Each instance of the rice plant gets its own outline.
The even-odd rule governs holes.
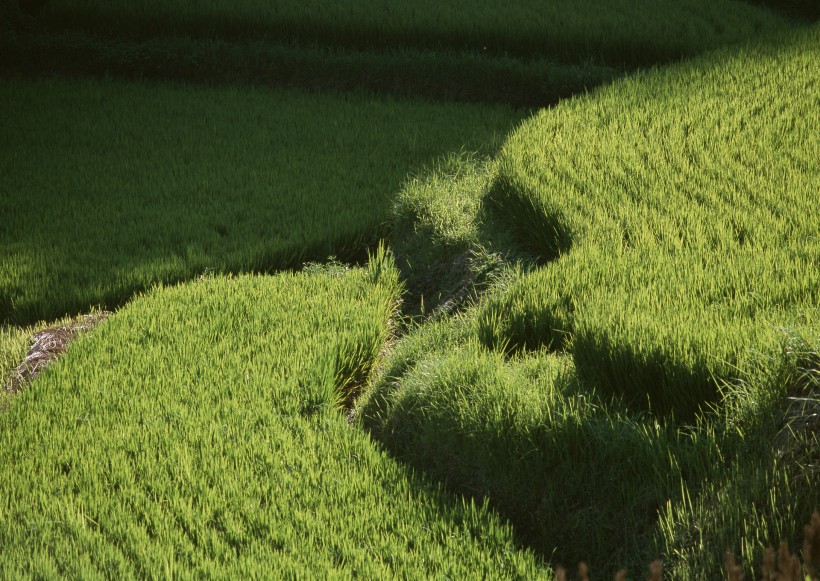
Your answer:
[[[138,577],[183,575],[232,577],[307,576],[426,577],[430,576],[539,578],[548,574],[528,552],[515,549],[510,529],[483,505],[459,500],[386,456],[361,431],[351,429],[337,406],[351,369],[365,374],[384,338],[398,298],[398,281],[390,257],[382,252],[366,267],[339,273],[215,276],[173,287],[158,287],[138,297],[91,332],[76,340],[61,360],[28,385],[11,408],[0,415],[0,515],[0,576]]]
[[[655,558],[672,579],[715,578],[723,573],[727,546],[747,574],[755,575],[767,548],[785,540],[797,547],[803,524],[817,503],[817,446],[811,406],[797,409],[796,402],[817,399],[804,377],[816,377],[819,295],[816,207],[818,142],[815,132],[817,37],[816,29],[715,54],[676,67],[644,73],[539,114],[516,129],[496,161],[455,160],[455,165],[408,183],[396,206],[405,223],[395,230],[395,247],[413,274],[432,264],[417,258],[487,248],[522,260],[505,268],[482,297],[453,316],[419,323],[392,346],[357,409],[361,423],[393,452],[463,494],[485,500],[512,521],[522,539],[552,561],[572,568],[583,559],[597,575],[611,575],[624,566],[633,574]],[[514,239],[497,235],[506,228]]]
[[[515,132],[503,149],[490,201],[526,247],[548,263],[521,278],[514,288],[485,307],[484,328],[489,340],[528,349],[546,345],[571,351],[580,374],[602,389],[683,419],[692,417],[702,404],[717,399],[719,382],[736,377],[748,357],[778,348],[784,336],[780,328],[817,329],[820,300],[820,237],[818,233],[816,199],[820,184],[820,142],[816,133],[818,30],[817,26],[798,35],[729,52],[723,51],[691,63],[630,78],[586,98],[577,99],[540,114]],[[500,315],[506,322],[494,338],[494,323]]]
[[[563,0],[546,3],[532,0],[520,0],[502,5],[486,0],[471,3],[468,7],[455,1],[380,2],[362,1],[331,4],[317,0],[264,2],[248,0],[239,3],[178,1],[171,3],[152,0],[136,3],[89,0],[51,0],[40,16],[57,27],[69,25],[77,29],[111,35],[137,37],[149,35],[280,39],[305,45],[343,46],[374,51],[402,47],[468,50],[491,54],[506,54],[526,58],[538,57],[575,63],[592,60],[599,63],[645,65],[693,55],[715,47],[747,39],[765,31],[784,27],[786,20],[768,10],[735,0],[666,2],[639,1]]]
[[[4,146],[0,151],[0,321],[26,324],[87,310],[92,306],[113,309],[137,291],[156,283],[192,279],[204,273],[259,272],[298,267],[304,262],[335,256],[347,260],[363,258],[366,249],[386,234],[392,195],[406,175],[446,152],[465,148],[489,152],[521,113],[506,107],[439,104],[362,95],[308,94],[294,91],[119,82],[110,80],[12,79],[0,83],[0,104],[6,114],[0,132]]]

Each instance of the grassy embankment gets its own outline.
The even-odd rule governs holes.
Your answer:
[[[750,351],[769,353],[779,342],[783,327],[815,326],[820,302],[820,239],[817,220],[820,144],[817,133],[817,28],[796,41],[726,53],[659,73],[636,76],[599,93],[594,100],[578,100],[534,118],[506,142],[489,199],[528,249],[550,264],[523,278],[507,295],[490,303],[481,322],[490,340],[512,348],[563,347],[570,343],[577,369],[594,384],[665,413],[689,419],[698,406],[717,397],[715,383],[735,376]]]
[[[494,270],[488,297],[458,316],[425,323],[398,342],[359,409],[363,421],[391,451],[465,494],[489,498],[530,545],[567,563],[587,558],[600,573],[628,564],[632,572],[659,554],[673,578],[717,578],[727,546],[737,554],[750,574],[760,564],[764,548],[786,538],[796,547],[812,510],[820,501],[817,484],[817,425],[810,422],[820,386],[820,263],[820,232],[817,221],[820,145],[816,130],[820,28],[815,27],[775,41],[722,51],[684,64],[639,75],[536,115],[513,133],[496,161],[456,159],[409,184],[398,197],[395,249],[413,286],[441,299],[450,296],[458,281],[443,275],[468,258],[474,274],[505,255],[531,258],[512,268]],[[431,285],[438,278],[451,288]]]
[[[400,287],[389,255],[379,254],[364,269],[314,268],[312,272],[271,276],[209,277],[199,282],[153,290],[135,299],[92,333],[82,336],[61,361],[30,385],[8,411],[0,415],[0,488],[4,501],[0,506],[0,576],[148,577],[180,574],[202,576],[400,576],[475,576],[535,578],[548,572],[537,568],[531,554],[513,548],[510,529],[486,508],[448,495],[377,450],[363,431],[350,429],[336,405],[341,394],[362,380],[387,336]]]

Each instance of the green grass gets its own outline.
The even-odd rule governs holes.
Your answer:
[[[541,563],[589,562],[597,579],[626,566],[634,577],[659,556],[670,579],[720,578],[727,547],[754,577],[766,547],[785,539],[797,548],[802,525],[819,504],[817,418],[820,369],[820,230],[816,224],[820,150],[816,129],[820,29],[794,27],[773,12],[736,1],[519,3],[509,6],[437,4],[295,4],[109,3],[52,0],[37,21],[0,19],[0,70],[27,77],[3,80],[0,164],[0,319],[18,324],[52,319],[96,305],[123,307],[18,395],[0,397],[0,577],[41,576],[389,577],[528,578],[551,575]],[[362,89],[432,98],[538,104],[612,80],[630,68],[689,57],[717,47],[722,50],[662,69],[652,69],[536,114],[511,134],[497,159],[496,146],[524,113],[507,109],[350,95],[261,90],[246,85],[282,84],[317,89]],[[4,326],[0,337],[0,372],[14,369],[35,327]],[[259,274],[333,256],[355,261],[381,237],[390,237],[398,267],[381,251],[363,268],[313,261],[297,273]],[[197,85],[31,79],[51,73],[196,81]],[[349,418],[340,411],[361,393]]]
[[[229,4],[192,2],[158,3],[49,2],[36,19],[0,12],[0,30],[10,29],[0,37],[0,70],[6,74],[62,74],[162,79],[210,84],[218,83],[286,86],[314,90],[369,90],[385,94],[471,102],[501,102],[517,106],[542,107],[608,82],[631,69],[674,60],[785,28],[788,21],[774,12],[735,0],[723,0],[705,5],[695,0],[662,3],[588,0],[582,3],[563,0],[546,4],[527,0],[501,7],[485,2],[465,8],[452,2],[415,4],[357,2],[334,5],[286,2]]]
[[[472,340],[454,343],[440,340],[433,331],[408,340],[391,364],[398,368],[386,372],[368,400],[358,409],[376,436],[388,449],[418,468],[437,477],[459,492],[479,499],[489,498],[494,509],[512,522],[520,539],[553,562],[573,566],[581,559],[591,564],[596,575],[609,575],[622,566],[636,572],[657,556],[651,552],[653,526],[659,506],[679,494],[681,476],[695,461],[710,457],[707,450],[700,450],[675,431],[649,421],[631,418],[603,404],[597,396],[579,384],[570,356],[540,353],[505,362],[501,354],[489,352]]]
[[[464,274],[453,270],[465,257],[500,257],[487,294],[465,302],[453,317],[420,318],[392,348],[356,409],[361,422],[395,454],[468,496],[484,499],[514,524],[517,535],[540,553],[571,568],[579,558],[589,562],[596,577],[627,566],[632,576],[660,556],[670,579],[719,578],[726,547],[732,549],[748,574],[755,575],[766,547],[785,539],[798,548],[804,523],[820,500],[815,482],[819,456],[810,408],[795,410],[790,396],[816,402],[820,247],[816,217],[818,139],[812,129],[816,104],[817,27],[771,42],[716,53],[682,65],[644,73],[537,115],[514,132],[496,161],[454,156],[429,173],[408,181],[396,200],[393,245],[410,289],[425,297],[447,298]]]
[[[107,75],[131,79],[162,79],[211,85],[218,84],[272,85],[301,88],[306,90],[369,91],[389,95],[451,101],[502,103],[523,107],[541,107],[609,81],[624,73],[624,69],[590,62],[566,64],[547,59],[528,61],[501,55],[491,56],[467,51],[403,48],[395,48],[386,53],[343,48],[307,47],[274,44],[263,40],[226,40],[209,38],[165,37],[132,40],[110,39],[68,31],[35,31],[17,34],[0,35],[0,72],[23,76],[55,73],[98,77]]]
[[[529,553],[514,549],[510,529],[484,507],[451,497],[381,453],[365,434],[348,426],[336,403],[353,369],[367,369],[384,340],[398,296],[397,274],[388,257],[380,254],[364,269],[331,269],[273,276],[214,277],[174,287],[160,287],[138,297],[90,333],[75,342],[61,361],[32,383],[8,412],[0,415],[0,491],[1,576],[162,576],[176,574],[203,576],[288,576],[381,577],[476,576],[534,578],[544,574]]]
[[[362,1],[333,4],[318,1],[240,2],[104,2],[93,0],[51,0],[41,17],[59,27],[69,26],[120,36],[172,35],[241,38],[275,38],[291,42],[370,49],[403,47],[469,50],[528,58],[539,57],[575,63],[590,60],[611,64],[648,64],[678,58],[751,37],[763,30],[781,25],[784,21],[770,11],[735,0],[666,2],[624,0],[604,2],[598,0],[542,2],[523,0],[502,5],[490,1],[474,2],[467,7],[457,2],[378,2]]]
[[[782,12],[795,18],[802,18],[811,21],[817,22],[820,18],[820,6],[812,0],[748,0],[753,4],[763,5]]]
[[[571,356],[540,351],[509,358],[485,348],[476,341],[475,308],[463,314],[418,326],[396,343],[381,365],[372,389],[359,400],[357,410],[361,423],[394,454],[466,496],[490,500],[491,506],[514,525],[518,538],[554,563],[573,567],[581,559],[590,564],[596,577],[610,576],[621,567],[638,574],[651,559],[662,558],[669,579],[719,578],[726,548],[733,550],[747,572],[757,569],[766,548],[786,539],[796,548],[802,540],[802,524],[820,500],[814,481],[820,456],[810,417],[789,405],[788,396],[816,398],[820,365],[817,339],[793,338],[780,359],[758,360],[759,367],[741,383],[729,387],[723,407],[694,425],[680,427],[647,414],[636,414],[596,392],[575,371]]]
[[[816,27],[787,40],[715,55],[662,71],[637,75],[586,98],[576,99],[534,117],[515,132],[503,148],[489,201],[516,232],[522,245],[549,263],[521,278],[510,291],[487,305],[483,327],[490,341],[516,348],[535,348],[542,344],[571,351],[579,372],[599,388],[680,418],[691,418],[701,404],[717,399],[719,382],[734,378],[748,356],[777,348],[783,336],[780,327],[817,329],[820,300],[819,239],[816,202],[820,181],[820,141],[815,130],[820,30]]]
[[[687,492],[679,502],[668,504],[659,516],[659,546],[668,559],[674,578],[686,579],[711,577],[723,568],[724,561],[719,546],[731,550],[749,575],[756,577],[767,549],[785,540],[794,551],[803,546],[802,524],[820,504],[820,489],[816,486],[820,465],[820,434],[817,411],[820,406],[820,338],[816,333],[807,337],[792,333],[777,356],[758,357],[753,368],[727,390],[725,401],[717,416],[719,425],[740,436],[737,456],[725,465],[720,475],[706,480],[696,489],[687,484]]]
[[[510,237],[504,229],[492,229],[484,219],[484,200],[493,173],[491,160],[463,151],[440,159],[425,171],[411,177],[397,194],[393,209],[391,243],[397,257],[397,264],[409,290],[405,298],[405,313],[442,315],[456,308],[472,297],[478,289],[483,287],[500,264],[502,258],[489,249],[510,244]]]
[[[54,79],[33,81],[7,79],[0,88],[0,104],[8,115],[0,130],[0,139],[8,145],[0,150],[0,213],[4,222],[0,235],[0,320],[24,324],[85,310],[94,304],[112,308],[153,283],[189,279],[206,272],[264,271],[299,266],[302,262],[334,255],[347,259],[361,257],[364,248],[386,234],[392,196],[407,174],[445,152],[467,148],[489,152],[521,114],[507,107],[440,104],[382,98],[367,95],[311,94],[289,91]]]
[[[0,331],[0,398],[6,395],[4,388],[12,376],[15,370],[24,358],[29,347],[29,339],[38,327],[44,328],[48,325],[41,324],[28,327],[10,326],[4,326]],[[0,400],[0,407],[3,407],[3,400]]]
[[[32,344],[32,338],[34,334],[48,328],[70,327],[74,323],[79,323],[81,318],[63,317],[53,322],[39,321],[29,326],[5,325],[0,326],[0,410],[5,409],[15,401],[14,395],[12,391],[12,380],[18,367],[24,360]]]
[[[386,448],[421,471],[435,476],[452,490],[478,500],[489,499],[492,507],[513,524],[518,538],[553,563],[573,567],[581,559],[591,565],[595,576],[609,576],[624,567],[634,574],[660,555],[658,513],[671,500],[680,500],[684,480],[695,490],[701,481],[717,474],[723,458],[731,456],[736,442],[728,437],[718,440],[712,426],[705,426],[695,437],[650,417],[631,414],[616,402],[608,401],[578,378],[570,355],[539,351],[508,358],[479,344],[476,326],[477,307],[471,307],[460,314],[415,326],[394,345],[379,367],[372,386],[357,403],[357,418]]]

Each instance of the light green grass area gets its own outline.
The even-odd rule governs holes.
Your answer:
[[[0,87],[0,104],[7,115],[0,129],[0,216],[0,320],[23,324],[88,309],[92,304],[112,308],[153,283],[189,279],[206,272],[264,271],[299,266],[304,260],[357,257],[387,231],[391,197],[405,177],[439,155],[464,148],[490,152],[522,114],[506,107],[425,103],[363,95],[309,94],[287,91],[138,84],[111,81],[7,80]]]
[[[552,567],[589,562],[593,578],[644,577],[647,563],[660,558],[666,580],[717,579],[724,576],[724,551],[731,550],[749,578],[757,578],[766,546],[802,543],[802,526],[820,505],[820,165],[820,29],[754,4],[798,6],[801,0],[570,1],[372,3],[52,0],[33,18],[17,10],[17,0],[0,8],[0,280],[0,381],[17,367],[37,329],[96,307],[117,310],[17,395],[0,394],[0,577],[553,578]],[[578,96],[532,114],[509,107],[430,102],[418,98],[544,106],[572,93]]]
[[[50,322],[40,321],[28,326],[6,325],[0,326],[0,411],[7,409],[15,400],[14,394],[19,388],[17,371],[25,359],[33,343],[33,336],[37,333],[46,329],[71,327],[83,323],[84,317],[74,317],[66,316]],[[30,361],[28,365],[34,365]]]
[[[83,29],[122,35],[177,35],[255,37],[310,44],[377,49],[401,47],[464,49],[529,58],[540,57],[576,63],[590,60],[612,64],[650,64],[700,53],[705,50],[752,37],[762,31],[784,25],[784,20],[771,11],[736,0],[659,2],[648,0],[560,0],[547,3],[534,0],[519,0],[502,4],[486,0],[465,4],[452,1],[383,2],[361,1],[329,4],[318,0],[263,2],[248,0],[240,3],[179,1],[171,3],[153,0],[136,3],[89,0],[52,0],[41,16],[61,27],[70,24]]]
[[[591,562],[596,578],[626,566],[633,576],[659,556],[670,579],[719,578],[725,550],[731,548],[748,573],[758,570],[765,548],[787,539],[794,549],[802,542],[802,525],[820,502],[815,408],[820,387],[820,331],[818,327],[820,231],[817,225],[818,141],[816,132],[818,31],[817,27],[771,43],[715,53],[693,62],[640,75],[537,115],[514,132],[497,161],[465,157],[445,159],[437,169],[408,182],[397,198],[393,243],[410,289],[425,297],[446,298],[467,272],[451,274],[466,254],[479,262],[500,256],[488,293],[453,317],[423,319],[392,347],[370,389],[358,403],[358,418],[388,449],[466,495],[489,499],[528,544],[557,563]]]
[[[38,326],[36,325],[30,327],[4,326],[0,331],[0,398],[5,398],[6,394],[4,389],[17,367],[23,360],[30,345],[30,338]],[[0,409],[4,406],[5,399],[0,399]]]
[[[352,373],[368,367],[385,338],[398,295],[397,274],[388,257],[380,254],[364,269],[325,269],[297,275],[218,277],[151,291],[135,299],[92,332],[79,338],[60,362],[34,381],[0,420],[0,499],[0,576],[161,576],[174,574],[227,577],[278,576],[451,577],[536,578],[548,572],[537,568],[531,554],[514,549],[510,528],[484,508],[449,496],[380,452],[363,432],[350,427],[335,404]]]
[[[599,388],[682,418],[691,417],[701,404],[717,399],[719,382],[735,378],[748,356],[777,349],[784,336],[782,327],[818,329],[820,296],[820,235],[816,198],[820,187],[820,141],[817,130],[820,30],[816,27],[787,41],[718,54],[659,72],[640,74],[594,94],[543,112],[517,130],[504,147],[489,200],[527,248],[550,263],[522,277],[509,292],[490,302],[483,315],[485,332],[496,342],[523,349],[546,345],[571,351],[579,372]]]

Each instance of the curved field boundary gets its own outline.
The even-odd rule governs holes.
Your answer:
[[[747,357],[777,351],[784,337],[781,327],[817,330],[820,295],[820,233],[817,218],[817,193],[820,189],[820,141],[817,136],[819,29],[815,27],[783,41],[720,52],[696,61],[621,81],[589,97],[568,102],[523,124],[504,145],[490,201],[528,248],[550,263],[521,279],[511,291],[485,308],[485,329],[491,337],[499,316],[505,321],[495,340],[526,349],[546,345],[570,348],[579,372],[601,389],[688,419],[704,404],[717,400],[720,383],[737,377]]]
[[[484,507],[451,498],[380,452],[363,432],[350,428],[336,405],[349,377],[370,364],[383,343],[399,293],[395,269],[383,255],[364,269],[273,276],[213,277],[176,287],[158,288],[132,301],[93,332],[77,339],[59,363],[39,376],[0,417],[0,545],[0,576],[139,577],[175,574],[224,577],[427,577],[432,576],[546,578],[530,553],[515,550],[510,529]]]
[[[212,88],[105,80],[17,79],[0,83],[0,105],[8,116],[0,127],[0,139],[8,145],[0,150],[0,217],[0,320],[22,324],[89,310],[95,304],[111,310],[154,283],[190,280],[206,272],[262,272],[299,267],[307,260],[323,260],[332,255],[344,260],[362,259],[366,249],[388,233],[391,197],[407,174],[440,155],[463,148],[491,150],[522,114],[508,107],[427,103],[419,100],[400,100],[361,94],[307,94],[295,91],[231,87]]]

